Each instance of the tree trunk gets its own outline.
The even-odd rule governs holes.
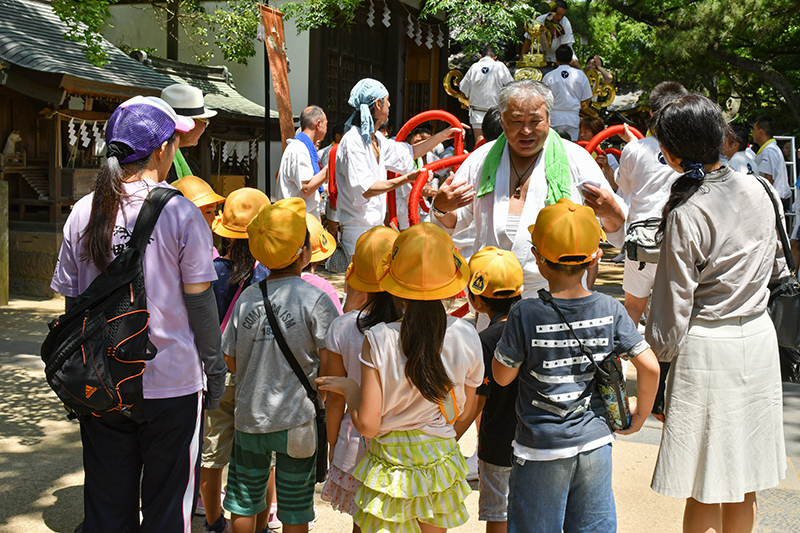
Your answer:
[[[171,60],[178,60],[178,40],[179,20],[178,16],[180,0],[169,0],[167,7],[167,58]]]

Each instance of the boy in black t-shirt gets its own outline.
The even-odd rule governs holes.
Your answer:
[[[477,404],[473,415],[481,414],[478,436],[478,449],[480,492],[479,501],[479,520],[487,522],[486,533],[505,533],[506,526],[509,478],[511,470],[512,443],[516,426],[515,406],[517,398],[517,380],[504,387],[498,385],[493,379],[491,365],[496,345],[504,332],[508,310],[519,300],[523,281],[523,269],[514,253],[493,247],[486,247],[474,254],[469,263],[471,274],[468,297],[471,304],[477,312],[488,315],[492,323],[480,334],[485,366],[484,382],[477,390]]]

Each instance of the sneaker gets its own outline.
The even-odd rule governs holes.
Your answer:
[[[204,508],[203,502],[201,496],[198,496],[198,500],[197,505],[195,512],[195,515],[202,516],[206,516],[206,512]]]
[[[222,514],[215,524],[210,525],[206,520],[204,524],[206,533],[231,533],[231,526],[229,521]]]

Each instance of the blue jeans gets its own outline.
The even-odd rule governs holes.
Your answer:
[[[572,533],[584,532],[599,533],[616,533],[616,513],[612,485],[612,464],[611,443],[597,449],[569,458],[550,461],[526,461],[515,456],[509,483],[508,533]]]

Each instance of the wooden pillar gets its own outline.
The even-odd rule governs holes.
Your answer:
[[[62,212],[61,208],[62,192],[61,172],[62,167],[61,119],[59,114],[54,114],[52,119],[53,123],[53,132],[50,136],[49,149],[49,196],[52,203],[49,208],[50,214],[50,222],[54,224],[60,224],[62,221]]]
[[[8,304],[9,298],[9,183],[4,180],[0,180],[0,306],[4,306]]]
[[[209,135],[206,131],[198,141],[198,152],[200,164],[200,177],[209,183],[212,183],[211,178],[212,166],[210,146],[209,144],[211,140]]]

